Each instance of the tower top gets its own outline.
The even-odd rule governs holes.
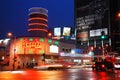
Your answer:
[[[27,15],[36,14],[42,14],[48,16],[48,10],[44,8],[40,7],[33,7],[29,9],[29,14]]]

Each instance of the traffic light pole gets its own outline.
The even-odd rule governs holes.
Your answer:
[[[103,60],[105,58],[105,54],[103,53],[105,53],[104,48],[104,40],[101,40],[102,46],[102,50]]]

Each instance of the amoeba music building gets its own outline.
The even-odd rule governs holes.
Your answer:
[[[29,68],[34,66],[35,65],[39,65],[43,63],[43,59],[42,55],[44,54],[46,55],[45,57],[45,61],[48,62],[52,62],[50,61],[58,59],[59,55],[59,43],[58,41],[45,38],[35,37],[17,37],[19,38],[9,40],[9,45],[4,46],[8,48],[5,49],[5,54],[9,54],[9,65],[5,66],[3,66],[4,70],[12,70],[13,68],[13,64],[15,65],[15,69],[18,69],[18,67],[21,68]]]
[[[45,54],[45,63],[50,63],[56,60],[63,60],[74,63],[80,63],[78,64],[84,63],[82,64],[86,63],[90,63],[91,61],[91,55],[89,54],[83,54],[83,55],[79,53],[76,53],[75,50],[75,44],[70,44],[62,42],[58,40],[54,40],[47,38],[33,37],[29,37],[25,36],[27,37],[18,37],[15,39],[7,40],[10,41],[6,44],[3,42],[5,41],[4,39],[2,43],[1,41],[0,44],[4,44],[5,45],[0,45],[1,46],[3,46],[0,50],[1,50],[0,53],[1,54],[1,52],[5,51],[3,55],[1,55],[0,55],[3,62],[0,62],[0,66],[3,67],[0,69],[5,70],[11,70],[16,69],[14,70],[21,68],[31,68],[36,65],[38,65],[38,66],[42,64],[44,64],[43,57],[44,52]],[[14,63],[15,67],[13,69],[13,65]],[[2,48],[4,47],[4,51]],[[63,49],[64,47],[64,51]],[[3,57],[4,55],[4,59]]]
[[[43,55],[44,53],[45,55],[45,63],[50,63],[56,60],[60,60],[64,58],[60,56],[60,52],[62,51],[62,47],[63,45],[64,47],[64,43],[60,42],[60,41],[47,38],[35,37],[30,37],[24,36],[26,37],[16,37],[18,38],[8,40],[7,45],[3,39],[0,43],[1,49],[0,54],[4,54],[0,56],[2,57],[1,58],[0,65],[2,70],[13,70],[13,69],[15,70],[21,68],[33,68],[33,66],[38,65],[38,66],[42,64],[44,64]],[[75,45],[71,44],[65,44],[65,47],[71,48],[71,49],[75,48]],[[7,56],[7,61],[3,61],[6,59]],[[4,50],[2,49],[4,46]],[[60,46],[61,44],[62,46]],[[14,68],[13,66],[14,64]],[[3,44],[5,45],[2,45]]]

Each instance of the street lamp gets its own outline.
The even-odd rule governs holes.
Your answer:
[[[117,14],[118,18],[120,18],[120,12]]]
[[[14,47],[13,52],[14,50],[13,57],[13,70],[15,70],[15,66],[16,58],[18,57],[15,56],[16,48],[15,49],[16,45],[15,47],[16,36],[14,35],[10,32],[6,34],[9,35],[7,36],[12,38],[13,37],[14,38],[13,43]]]

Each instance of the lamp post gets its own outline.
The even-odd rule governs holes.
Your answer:
[[[117,17],[120,18],[120,12],[118,12]]]
[[[15,53],[16,55],[15,51],[16,53],[16,45],[15,47],[16,36],[14,35],[10,32],[6,34],[8,35],[7,36],[12,38],[12,36],[14,40],[13,41],[14,48],[13,49],[14,53],[13,51],[13,70],[15,70],[15,66],[16,58]]]

